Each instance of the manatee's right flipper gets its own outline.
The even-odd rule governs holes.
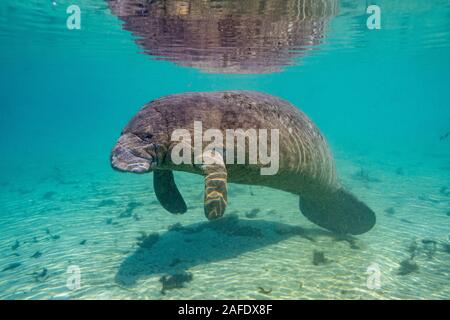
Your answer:
[[[221,165],[203,165],[202,169],[205,177],[204,211],[207,218],[210,220],[216,219],[222,217],[225,211],[227,203],[227,172],[225,167]]]
[[[157,198],[163,207],[170,212],[176,214],[181,214],[186,212],[187,208],[186,204],[175,183],[173,174],[171,170],[155,170],[153,174],[154,175],[153,182],[154,188]]]
[[[302,213],[312,222],[326,229],[339,234],[349,234],[356,235],[364,233],[368,231],[375,225],[376,219],[375,213],[366,205],[349,192],[341,188],[333,192],[321,195],[316,198],[306,197],[301,197],[300,202],[300,208]]]
[[[204,208],[205,216],[210,220],[216,219],[222,217],[225,211],[227,203],[227,172],[222,153],[212,150],[207,150],[202,154],[202,158],[201,160],[203,164],[200,167],[205,179]]]

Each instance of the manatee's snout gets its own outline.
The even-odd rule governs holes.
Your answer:
[[[152,166],[153,161],[153,157],[146,152],[145,151],[145,147],[133,136],[129,134],[121,136],[119,140],[112,150],[110,159],[112,168],[119,171],[137,173],[142,173],[149,172]]]
[[[114,149],[111,155],[111,166],[115,169],[119,171],[138,173],[144,173],[150,171],[151,162],[149,160],[137,157],[133,155],[129,149],[119,146]]]

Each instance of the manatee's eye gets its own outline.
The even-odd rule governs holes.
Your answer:
[[[142,140],[146,142],[150,142],[153,137],[153,134],[144,132],[142,133],[137,134],[138,137]]]

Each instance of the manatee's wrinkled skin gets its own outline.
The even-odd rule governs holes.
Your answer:
[[[207,72],[226,73],[266,73],[278,71],[283,66],[292,64],[292,58],[303,55],[321,42],[329,19],[337,13],[338,0],[247,0],[243,1],[227,0],[181,0],[108,0],[111,11],[123,21],[123,28],[133,33],[137,42],[148,54],[186,66],[195,67]]]
[[[111,155],[112,166],[119,170],[139,173],[170,170],[189,172],[207,176],[213,174],[213,181],[206,179],[206,193],[210,192],[208,185],[213,188],[216,196],[222,195],[222,199],[212,198],[216,201],[222,200],[215,209],[206,208],[207,199],[205,197],[205,212],[208,218],[213,219],[221,216],[225,210],[226,202],[226,182],[265,186],[300,195],[300,206],[304,215],[317,224],[334,232],[358,234],[368,231],[375,223],[375,215],[368,207],[342,188],[337,179],[333,159],[326,141],[314,123],[302,112],[288,102],[267,94],[250,91],[225,91],[224,92],[186,93],[167,96],[150,102],[131,120],[125,128]],[[249,165],[245,164],[226,164],[225,168],[213,168],[208,173],[199,166],[192,164],[175,165],[171,159],[171,149],[180,142],[170,142],[172,132],[176,129],[187,129],[194,138],[194,121],[202,121],[203,133],[208,129],[220,129],[225,137],[225,129],[279,129],[279,172],[274,175],[261,175],[262,164]],[[172,176],[167,175],[163,176],[157,178],[166,186],[174,202],[180,202],[179,208],[183,208],[184,202],[178,192]],[[164,203],[168,195],[157,195],[162,204],[171,212],[182,213],[186,209],[170,210]],[[204,142],[204,146],[210,142]]]
[[[305,114],[287,102],[264,93],[245,91],[229,91],[227,92],[190,93],[171,95],[153,101],[145,106],[126,126],[113,152],[113,166],[124,171],[138,172],[146,172],[155,165],[156,159],[155,142],[164,152],[164,160],[158,163],[159,168],[166,167],[179,171],[201,173],[196,166],[173,165],[170,160],[170,151],[177,142],[169,142],[174,129],[188,129],[193,137],[194,133],[193,129],[194,121],[201,121],[203,125],[203,132],[210,128],[221,129],[225,138],[225,129],[278,129],[280,133],[280,168],[278,174],[271,176],[263,176],[260,172],[261,165],[227,165],[228,182],[258,185],[263,185],[289,192],[299,194],[319,187],[338,188],[333,160],[326,142],[317,128]],[[124,159],[123,166],[119,159]]]

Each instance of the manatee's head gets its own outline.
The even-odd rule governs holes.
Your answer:
[[[160,148],[160,145],[154,141],[154,134],[148,130],[131,130],[127,127],[122,133],[111,153],[110,161],[113,168],[119,171],[138,173],[144,173],[149,172],[157,166],[159,157],[157,153]]]

